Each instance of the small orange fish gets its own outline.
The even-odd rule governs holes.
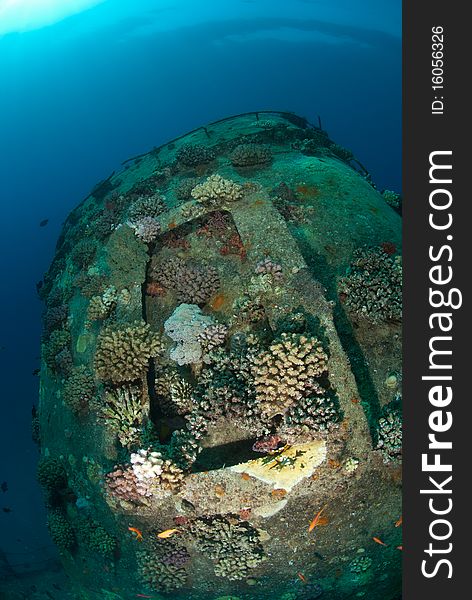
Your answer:
[[[300,572],[298,572],[297,575],[299,578],[303,583],[307,583],[307,580],[305,576]]]
[[[398,546],[395,548],[401,551],[403,550],[402,545]]]
[[[383,546],[387,546],[387,544],[386,544],[378,538],[377,537],[373,537],[372,540],[378,544],[382,545]]]
[[[128,530],[136,534],[136,540],[141,542],[143,541],[143,537],[142,532],[138,529],[134,527],[128,527]]]
[[[319,526],[320,517],[322,513],[326,507],[322,507],[324,508],[321,508],[310,523],[308,531],[311,532],[318,524]]]
[[[169,529],[157,534],[157,537],[161,539],[166,539],[170,537],[179,531],[178,529]]]
[[[400,516],[400,517],[395,523],[395,527],[398,527],[402,525],[402,516]]]

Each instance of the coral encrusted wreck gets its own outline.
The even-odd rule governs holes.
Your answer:
[[[45,306],[41,343],[40,402],[33,415],[34,437],[40,448],[38,476],[47,508],[49,533],[58,548],[75,596],[92,600],[149,597],[173,600],[292,600],[366,598],[370,600],[396,600],[401,593],[401,527],[392,526],[401,514],[401,211],[391,192],[380,194],[354,154],[334,143],[326,132],[293,113],[267,111],[228,118],[196,130],[125,163],[125,169],[100,183],[66,219],[53,262],[39,290]],[[371,542],[378,535],[386,546]]]

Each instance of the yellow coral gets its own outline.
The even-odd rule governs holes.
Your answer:
[[[149,324],[139,321],[132,324],[106,327],[99,335],[95,357],[95,370],[97,377],[105,381],[110,381],[117,383],[142,379],[147,371],[149,359],[161,355],[164,349],[161,338],[158,334],[151,332]]]
[[[194,187],[191,193],[192,197],[199,202],[207,206],[218,206],[225,202],[233,202],[239,200],[243,197],[242,187],[233,181],[225,179],[219,175],[215,174],[208,177],[206,181]]]
[[[315,380],[326,371],[327,361],[327,356],[320,342],[314,337],[307,337],[302,335],[283,333],[280,339],[274,341],[268,350],[264,352],[255,359],[254,376],[257,397],[260,402],[265,405],[264,410],[271,414],[285,409],[294,402],[307,395],[314,388]]]

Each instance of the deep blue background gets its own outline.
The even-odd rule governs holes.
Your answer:
[[[380,188],[401,189],[401,4],[399,0],[291,0],[170,0],[158,8],[156,0],[108,0],[94,8],[44,29],[0,36],[0,188],[1,232],[0,349],[1,386],[0,481],[7,480],[10,491],[0,494],[0,508],[11,507],[11,514],[0,510],[1,548],[6,551],[13,563],[34,563],[54,552],[46,533],[40,494],[34,479],[37,451],[30,439],[30,409],[37,396],[37,380],[31,373],[38,366],[41,306],[35,295],[35,285],[49,265],[62,221],[96,182],[108,176],[122,160],[145,151],[195,127],[231,114],[260,109],[292,110],[316,122],[318,114],[331,138],[354,151],[357,158],[368,168]],[[40,220],[49,218],[48,227],[39,228]]]

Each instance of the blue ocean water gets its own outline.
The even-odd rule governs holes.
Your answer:
[[[35,23],[15,23],[7,2],[0,2],[0,200],[2,220],[1,251],[0,342],[1,392],[0,479],[8,488],[0,491],[0,553],[19,572],[40,568],[57,554],[46,530],[41,494],[35,481],[37,449],[31,440],[30,427],[31,405],[36,402],[39,381],[32,373],[38,366],[42,308],[35,286],[48,266],[64,219],[98,181],[105,178],[125,160],[203,124],[233,114],[260,109],[291,110],[317,124],[319,116],[330,137],[351,150],[368,169],[379,189],[401,190],[401,5],[399,1],[350,0],[240,0],[165,0],[111,0],[83,3],[82,11],[58,20],[43,13]],[[28,2],[18,2],[18,10],[28,14]]]

